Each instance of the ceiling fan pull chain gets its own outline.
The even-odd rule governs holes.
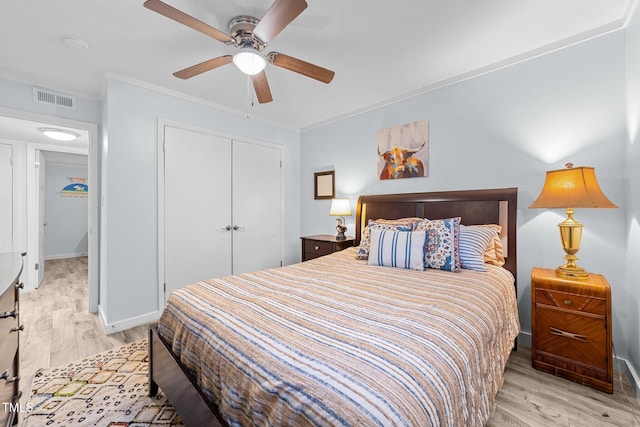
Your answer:
[[[250,107],[254,107],[254,101],[252,83],[252,76],[247,76],[247,92],[249,100],[249,105]]]

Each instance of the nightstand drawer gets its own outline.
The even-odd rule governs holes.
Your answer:
[[[535,289],[535,300],[537,304],[543,304],[556,307],[579,312],[590,313],[604,316],[606,313],[606,300],[598,298],[544,289]]]
[[[310,255],[314,255],[319,256],[331,254],[333,251],[333,243],[324,241],[314,240],[305,240],[304,245],[304,252]]]
[[[555,309],[537,305],[536,312],[536,321],[534,329],[535,348],[537,352],[542,352],[555,355],[559,355],[563,358],[604,370],[608,368],[607,351],[607,333],[606,322],[601,317],[578,314],[573,314]]]

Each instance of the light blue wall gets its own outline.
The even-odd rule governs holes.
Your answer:
[[[275,127],[247,118],[243,115],[231,113],[109,78],[106,86],[105,111],[105,126],[108,130],[103,149],[103,191],[105,195],[103,214],[102,245],[103,257],[100,306],[108,324],[115,324],[158,312],[158,246],[157,187],[157,127],[159,118],[226,133],[284,145],[284,160],[285,264],[297,260],[299,252],[299,132]]]
[[[640,241],[640,114],[640,8],[636,8],[635,13],[626,32],[626,38],[627,116],[626,173],[629,180],[627,213],[628,240],[626,257],[627,261],[627,281],[629,312],[628,326],[629,346],[629,357],[636,369],[640,368]]]
[[[530,333],[530,271],[533,266],[553,268],[562,263],[563,257],[557,225],[565,217],[562,210],[527,209],[542,188],[546,170],[562,168],[568,160],[576,165],[594,166],[602,189],[621,209],[580,209],[575,217],[585,225],[579,263],[592,272],[604,274],[613,287],[614,340],[619,353],[627,354],[630,337],[622,326],[637,318],[627,301],[631,295],[625,285],[626,201],[624,162],[626,131],[624,124],[625,59],[624,32],[620,31],[577,45],[313,129],[304,130],[301,135],[301,234],[332,233],[335,221],[328,216],[329,201],[313,201],[313,171],[335,166],[337,196],[350,197],[353,207],[359,194],[512,187],[519,187],[518,238],[518,292],[520,319],[523,331]],[[429,119],[429,177],[394,181],[378,181],[376,169],[376,132],[381,129],[422,119]],[[354,217],[350,218],[349,232],[354,233]]]
[[[61,192],[64,187],[71,183],[69,177],[76,177],[87,178],[88,170],[87,166],[60,164],[47,162],[45,169],[45,219],[46,225],[45,230],[44,255],[45,259],[53,259],[77,256],[86,256],[88,252],[88,197],[63,197]]]

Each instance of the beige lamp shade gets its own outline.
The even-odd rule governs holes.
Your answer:
[[[351,216],[352,214],[349,199],[343,198],[332,199],[329,216]]]
[[[546,178],[542,191],[530,208],[616,208],[617,206],[610,201],[602,191],[597,181],[593,167],[586,167],[582,166],[573,168],[569,162],[566,169],[547,171]]]
[[[562,277],[583,279],[588,277],[588,272],[576,265],[577,258],[576,254],[579,250],[582,234],[583,225],[574,219],[574,208],[616,208],[617,206],[610,201],[601,190],[595,176],[594,167],[573,167],[572,163],[567,163],[567,169],[548,171],[542,191],[530,208],[566,208],[567,218],[558,225],[566,262],[565,264],[556,268],[556,273]]]

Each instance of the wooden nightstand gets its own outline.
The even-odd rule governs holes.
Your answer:
[[[312,236],[307,236],[301,237],[302,243],[302,261],[306,261],[336,252],[354,246],[355,239],[352,237],[348,237],[344,240],[337,241],[334,235],[316,235]]]
[[[531,276],[532,326],[532,363],[534,368],[577,382],[608,393],[613,393],[612,350],[611,297],[610,287],[604,276],[591,273],[587,279],[570,279],[559,277],[552,269],[533,268]]]

